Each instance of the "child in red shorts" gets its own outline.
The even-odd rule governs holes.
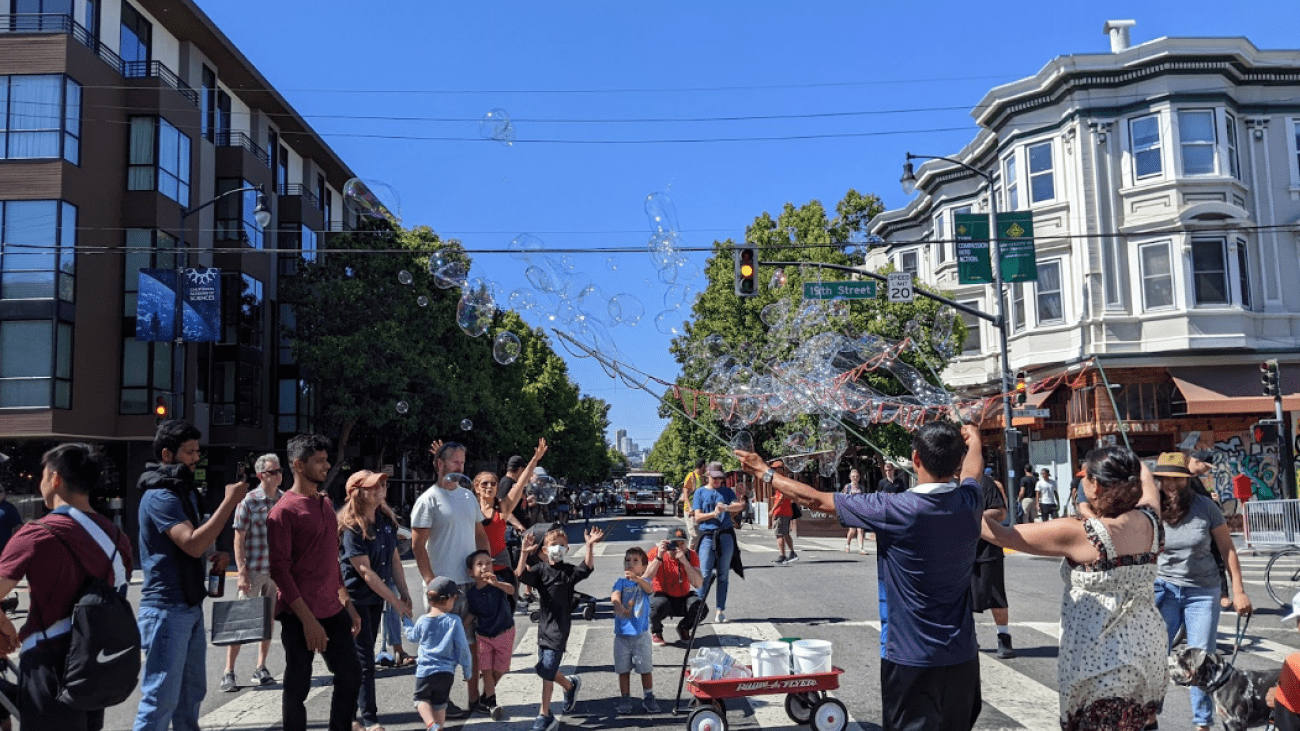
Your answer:
[[[479,550],[471,553],[466,562],[475,586],[466,589],[466,599],[469,610],[476,618],[478,645],[478,667],[482,681],[482,693],[474,710],[489,714],[494,721],[504,720],[504,708],[497,704],[495,689],[503,675],[509,671],[516,632],[509,597],[515,590],[511,584],[500,580],[493,571],[493,559],[487,551]]]

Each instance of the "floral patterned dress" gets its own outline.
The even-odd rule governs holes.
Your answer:
[[[1061,574],[1066,585],[1062,601],[1062,628],[1058,661],[1061,725],[1067,731],[1117,730],[1122,731],[1141,731],[1151,716],[1161,710],[1168,679],[1166,655],[1167,636],[1153,597],[1158,555],[1163,546],[1163,528],[1154,511],[1144,505],[1136,509],[1152,521],[1155,532],[1150,552],[1119,557],[1105,525],[1098,518],[1085,521],[1085,532],[1101,556],[1096,562],[1080,565],[1063,560]]]

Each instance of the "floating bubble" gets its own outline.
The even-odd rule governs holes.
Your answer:
[[[554,502],[557,490],[555,480],[547,475],[536,475],[527,488],[527,492],[534,496],[537,504],[542,505],[548,505]]]
[[[557,291],[559,287],[552,277],[542,267],[534,265],[529,267],[525,271],[525,277],[537,290],[548,293]]]
[[[429,303],[429,299],[426,295],[421,295],[417,297],[417,302],[418,306],[422,307],[426,307]]]
[[[473,424],[471,420],[467,418],[460,421],[460,428],[464,431],[469,431],[473,429]]]
[[[806,454],[809,450],[807,436],[802,432],[793,432],[783,440],[781,450],[784,456],[782,458],[785,467],[793,473],[800,473],[806,468],[808,461]]]
[[[472,481],[464,474],[452,472],[441,477],[439,484],[442,488],[450,490],[461,488],[472,491]]]
[[[685,323],[685,319],[681,310],[666,310],[655,316],[655,327],[662,333],[668,335],[677,336],[686,334]]]
[[[739,431],[734,434],[730,441],[732,449],[749,452],[755,452],[754,440],[751,434],[747,431]]]
[[[521,352],[521,343],[517,335],[508,331],[502,331],[494,338],[493,349],[493,357],[499,364],[510,365],[517,360]]]
[[[458,302],[457,311],[457,323],[461,330],[471,337],[477,337],[486,333],[491,324],[494,311],[474,304],[463,298]]]
[[[769,290],[776,290],[784,287],[787,282],[787,277],[784,268],[778,268],[771,278],[769,285]]]
[[[401,400],[396,403],[395,407],[398,414],[407,414],[409,411],[409,404],[406,400]]]
[[[544,250],[544,242],[538,237],[528,233],[522,233],[510,241],[507,248],[511,256],[517,259],[526,260],[532,255],[539,253]]]
[[[435,285],[443,290],[463,286],[468,277],[468,270],[464,263],[451,260],[432,273]]]
[[[408,270],[400,270],[398,273],[398,279],[401,284],[406,285],[411,285],[413,281],[413,276]]]
[[[606,260],[606,266],[607,270],[612,271],[617,271],[619,267],[619,262],[617,258],[613,257],[608,257]]]
[[[681,308],[684,304],[693,303],[693,289],[686,285],[680,284],[676,284],[666,288],[663,300],[666,309],[673,310]]]
[[[479,121],[478,126],[480,136],[485,139],[495,140],[506,146],[511,146],[515,140],[515,131],[508,112],[499,108],[495,108],[488,111]]]
[[[626,293],[620,293],[610,299],[608,309],[610,317],[613,322],[631,327],[636,326],[645,314],[644,306],[634,295]]]
[[[839,459],[835,456],[827,455],[819,458],[819,471],[822,476],[828,478],[833,477],[837,474]]]
[[[936,313],[934,322],[931,331],[931,343],[940,357],[945,360],[950,360],[956,355],[957,347],[953,342],[952,334],[956,316],[955,308],[944,306]]]
[[[644,209],[649,221],[650,231],[660,233],[675,232],[679,230],[675,208],[672,199],[665,192],[656,192],[647,195],[644,205]]]
[[[386,221],[394,225],[400,225],[400,199],[392,187],[380,181],[352,178],[344,183],[343,196],[345,209],[358,217]]]
[[[508,299],[508,304],[511,309],[521,313],[535,311],[540,307],[536,297],[532,289],[525,289],[521,288],[511,292]]]

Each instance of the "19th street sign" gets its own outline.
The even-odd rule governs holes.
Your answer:
[[[803,296],[805,300],[813,299],[822,300],[854,299],[871,299],[876,297],[876,282],[872,281],[860,282],[845,281],[841,282],[805,282],[803,286],[804,290]]]

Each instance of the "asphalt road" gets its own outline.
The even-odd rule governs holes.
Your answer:
[[[875,556],[846,553],[838,538],[795,538],[801,561],[789,566],[772,565],[777,549],[769,531],[748,527],[738,533],[747,571],[743,580],[732,577],[726,624],[705,623],[699,633],[699,645],[724,646],[746,660],[751,640],[791,637],[832,641],[835,665],[844,669],[840,688],[832,693],[847,705],[851,730],[880,728],[879,645]],[[1006,561],[1012,628],[1017,657],[1006,661],[994,659],[995,633],[990,616],[977,616],[984,707],[976,729],[1057,729],[1056,655],[1061,585],[1058,560],[1011,554]],[[632,544],[647,547],[680,521],[669,517],[618,518],[596,521],[609,532],[606,542],[596,548],[596,571],[579,589],[603,598],[595,621],[576,620],[564,666],[584,678],[577,712],[561,719],[565,726],[599,729],[685,726],[686,716],[670,714],[685,648],[671,644],[654,648],[655,688],[664,712],[653,715],[638,711],[626,717],[616,714],[617,679],[612,666],[612,620],[607,594],[621,572],[623,551]],[[207,657],[208,693],[202,707],[202,729],[257,731],[280,727],[280,684],[225,693],[218,690],[226,649],[210,647]],[[1267,595],[1262,584],[1266,555],[1243,555],[1248,590],[1258,608],[1237,662],[1239,668],[1277,668],[1286,654],[1300,647],[1300,633],[1280,625],[1281,610]],[[536,660],[536,625],[519,615],[514,663],[497,694],[510,715],[501,728],[528,730],[536,714],[540,683],[530,669]],[[410,702],[414,680],[412,670],[380,669],[377,682],[381,722],[388,731],[419,731],[423,728]],[[726,716],[730,729],[798,729],[785,713],[783,695],[726,700]],[[312,728],[325,728],[330,690],[328,673],[319,661],[308,710]],[[1187,690],[1170,685],[1161,722],[1163,728],[1191,727]],[[136,698],[106,712],[106,730],[131,729]],[[255,663],[255,646],[245,646],[236,668],[241,681],[247,682]],[[1230,650],[1235,614],[1221,618],[1220,648]],[[284,664],[277,631],[268,666],[278,678]],[[484,716],[449,724],[475,727],[494,723]],[[582,523],[569,526],[574,551],[580,546]],[[465,705],[465,686],[459,683],[452,700]],[[412,561],[407,564],[408,579],[414,586],[418,580]]]

